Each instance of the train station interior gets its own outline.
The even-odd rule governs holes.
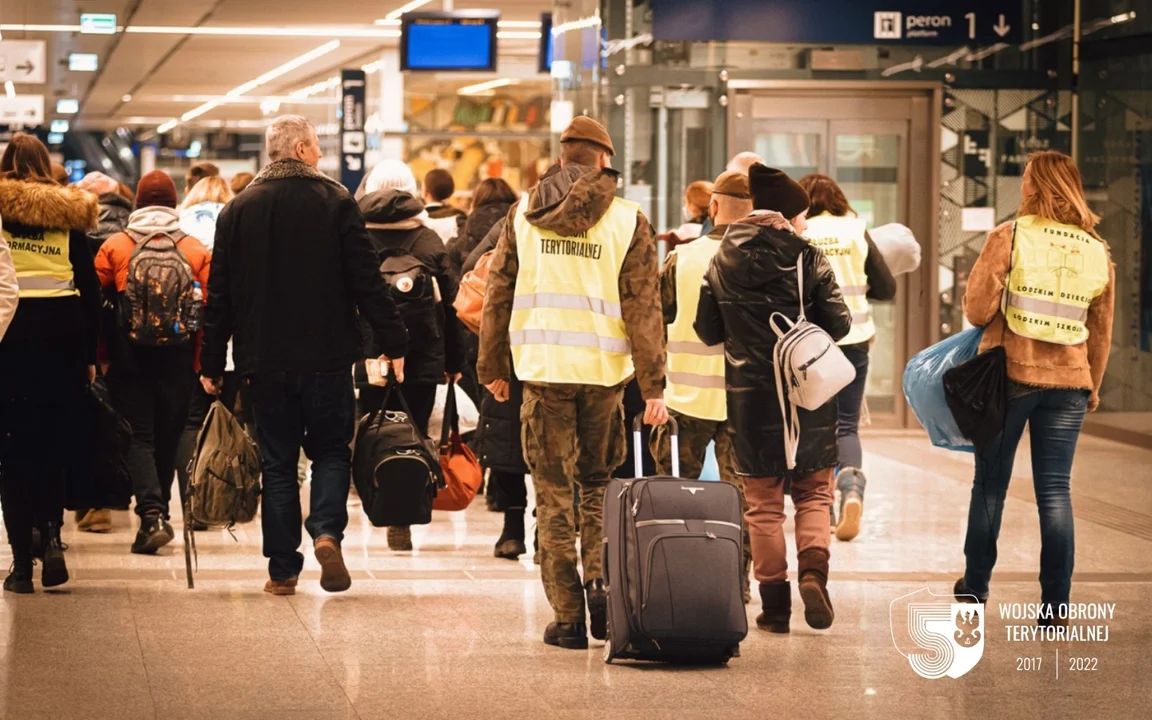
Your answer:
[[[139,522],[131,506],[112,508],[103,532],[81,530],[85,509],[68,504],[60,534],[71,578],[67,585],[0,597],[0,720],[494,718],[684,720],[699,718],[1128,718],[1146,716],[1152,695],[1146,664],[1152,639],[1152,133],[1152,0],[725,0],[344,0],[0,0],[0,152],[21,132],[36,136],[73,184],[100,172],[131,191],[155,170],[169,174],[181,202],[204,162],[227,181],[271,163],[264,135],[277,116],[302,116],[315,127],[321,154],[316,170],[355,193],[382,163],[401,161],[424,190],[429,171],[446,170],[455,188],[446,204],[471,213],[482,180],[501,178],[518,198],[548,177],[573,118],[589,116],[610,135],[618,198],[634,203],[650,224],[663,260],[689,223],[685,188],[720,176],[740,152],[797,179],[816,172],[834,179],[867,229],[903,224],[919,244],[919,267],[896,277],[895,298],[871,303],[874,326],[860,432],[868,484],[857,536],[831,539],[827,588],[836,610],[830,629],[809,628],[797,599],[789,635],[763,632],[755,577],[739,654],[721,665],[613,660],[601,639],[576,652],[540,642],[553,614],[534,537],[538,486],[527,476],[526,551],[508,560],[492,554],[507,527],[483,488],[466,510],[433,512],[431,523],[412,525],[410,549],[395,549],[353,491],[342,549],[352,583],[348,592],[326,593],[309,543],[294,595],[270,595],[261,520],[194,533],[194,553],[178,494],[170,502],[174,539],[154,554],[130,553]],[[990,233],[1018,216],[1030,156],[1055,150],[1073,159],[1115,270],[1111,348],[1096,410],[1086,414],[1070,475],[1075,554],[1069,634],[1036,633],[1042,537],[1032,458],[1044,449],[1025,433],[1011,475],[978,651],[972,651],[950,616],[938,636],[960,659],[930,680],[913,656],[927,651],[910,605],[937,602],[955,612],[978,456],[934,445],[907,396],[910,363],[925,349],[971,328],[963,307],[968,280]],[[460,414],[466,441],[484,420],[475,406]],[[789,557],[796,558],[792,500],[784,513]],[[301,493],[307,517],[311,480],[301,459]],[[444,388],[430,428],[439,441]],[[714,448],[701,479],[718,480]],[[17,560],[0,545],[0,566]]]

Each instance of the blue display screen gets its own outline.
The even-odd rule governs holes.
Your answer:
[[[495,39],[496,18],[442,17],[413,18],[404,22],[402,45],[402,70],[442,71],[459,70],[494,71],[496,58]]]

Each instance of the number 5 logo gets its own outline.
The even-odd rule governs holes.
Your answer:
[[[926,588],[893,600],[890,606],[890,620],[894,645],[908,660],[914,672],[927,679],[936,679],[946,676],[957,679],[971,670],[981,659],[984,647],[985,625],[985,604],[967,604],[954,602],[950,596],[937,596]],[[897,628],[907,630],[906,651],[897,640]],[[947,597],[947,601],[933,599]]]

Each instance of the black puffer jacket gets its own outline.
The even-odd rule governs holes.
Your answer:
[[[798,317],[800,299],[796,281],[796,262],[803,263],[804,279],[803,298],[806,318],[826,331],[835,341],[845,336],[851,327],[851,315],[843,300],[832,269],[823,253],[792,232],[778,213],[754,216],[730,227],[705,278],[694,328],[702,340],[709,345],[725,344],[728,411],[738,474],[755,477],[777,477],[788,473],[773,358],[777,337],[768,322],[771,314],[778,311],[793,321]],[[795,474],[800,475],[837,465],[837,407],[834,400],[814,411],[799,410],[800,437]]]
[[[497,202],[487,204],[474,209],[465,222],[462,231],[453,240],[449,242],[447,248],[454,272],[460,277],[463,273],[463,266],[468,256],[484,239],[493,226],[505,217],[511,207],[510,203]]]
[[[420,217],[425,209],[418,198],[398,190],[385,190],[366,195],[358,200],[372,244],[380,262],[392,255],[409,253],[424,265],[439,287],[441,301],[436,318],[418,318],[405,315],[410,339],[410,348],[405,360],[405,384],[443,384],[445,372],[460,373],[465,363],[459,328],[453,303],[457,295],[458,280],[451,270],[446,249],[439,236],[421,223]],[[368,356],[376,356],[379,350],[369,336],[365,351]],[[400,304],[402,315],[406,309]]]
[[[130,216],[134,209],[131,201],[117,193],[105,193],[98,196],[99,208],[99,222],[95,231],[88,234],[89,246],[94,257],[106,239],[126,230]]]

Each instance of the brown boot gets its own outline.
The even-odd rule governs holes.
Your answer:
[[[111,510],[107,509],[89,509],[78,522],[78,528],[80,531],[93,533],[107,533],[113,530],[112,521]]]
[[[759,590],[763,608],[763,612],[757,616],[756,623],[759,628],[769,632],[785,634],[790,632],[790,620],[792,600],[790,581],[759,583]]]
[[[321,588],[328,592],[342,592],[348,590],[351,585],[351,577],[345,565],[340,546],[336,540],[329,536],[322,536],[315,541],[314,548],[315,557],[321,566]]]
[[[803,551],[798,555],[799,581],[799,591],[805,607],[805,619],[809,626],[815,629],[827,629],[833,624],[834,612],[827,590],[827,582],[829,562],[828,550],[816,548]]]
[[[393,551],[412,551],[413,547],[411,535],[411,531],[409,527],[387,527],[387,541],[389,549]]]
[[[275,596],[294,596],[298,580],[295,576],[284,580],[278,581],[269,579],[264,586],[264,592],[268,593]]]

